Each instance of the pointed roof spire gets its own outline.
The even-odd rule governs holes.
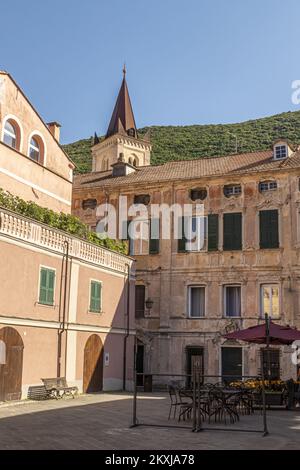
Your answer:
[[[126,81],[126,66],[124,63],[123,70],[123,78],[122,82],[117,99],[107,131],[106,137],[119,133],[121,128],[128,135],[137,138],[137,131],[133,112]]]
[[[100,141],[98,136],[96,132],[95,131],[93,141],[93,145],[95,145],[99,143]]]

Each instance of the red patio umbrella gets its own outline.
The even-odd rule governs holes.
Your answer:
[[[288,326],[284,326],[277,324],[270,320],[267,314],[265,316],[265,323],[224,335],[223,336],[227,339],[241,340],[249,343],[266,344],[268,352],[270,345],[290,345],[295,341],[300,339],[300,332],[296,328],[292,328]],[[271,377],[270,358],[270,353],[267,356],[267,376]],[[262,367],[262,371],[264,371],[264,367]]]
[[[251,343],[263,344],[282,345],[288,345],[292,343],[296,340],[300,340],[300,332],[296,328],[292,328],[288,326],[284,326],[277,324],[272,321],[267,319],[266,323],[247,328],[248,329],[239,330],[232,333],[226,334],[223,336],[227,339],[231,339],[240,340]]]

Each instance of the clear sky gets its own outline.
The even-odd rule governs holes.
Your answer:
[[[123,62],[126,61],[128,84],[138,127],[149,125],[177,125],[236,122],[300,108],[291,102],[291,82],[300,78],[300,42],[299,38],[300,0],[58,0],[14,0],[14,2],[1,1],[0,54],[0,68],[9,71],[46,121],[58,120],[62,125],[62,141],[66,143],[90,136],[96,130],[102,135],[106,130],[121,80]]]

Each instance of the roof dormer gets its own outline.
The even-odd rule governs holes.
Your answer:
[[[274,160],[283,160],[290,156],[293,152],[293,151],[289,144],[287,140],[283,139],[279,139],[274,142],[273,147],[273,156]]]

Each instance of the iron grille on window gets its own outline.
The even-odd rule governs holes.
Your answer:
[[[261,349],[261,357],[264,377],[269,380],[276,380],[280,379],[280,353],[279,349],[271,349],[263,348],[265,349]]]

